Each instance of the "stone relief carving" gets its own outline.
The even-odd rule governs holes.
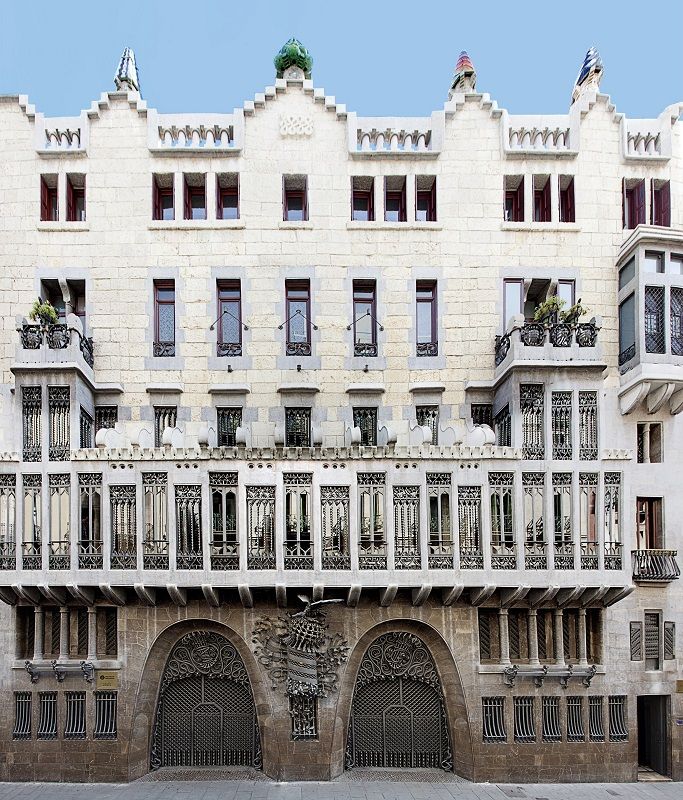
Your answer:
[[[280,117],[280,135],[284,137],[286,136],[301,137],[308,137],[313,135],[314,130],[312,117],[298,114],[282,114]]]

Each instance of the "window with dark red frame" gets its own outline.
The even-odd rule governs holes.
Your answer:
[[[85,197],[85,175],[73,174],[75,175],[67,175],[66,180],[67,207],[66,212],[67,221],[73,221],[84,222],[86,218]]]
[[[241,285],[239,280],[218,280],[217,284],[218,322],[217,357],[233,357],[242,355],[242,328],[241,305]]]
[[[417,323],[416,356],[438,356],[437,286],[436,281],[416,281],[416,317]]]
[[[574,180],[573,176],[560,175],[558,179],[559,183],[559,202],[560,200],[559,210],[560,214],[559,219],[560,222],[575,222],[575,207]]]
[[[221,174],[217,175],[217,186],[216,190],[217,208],[217,219],[228,220],[240,218],[239,203],[239,175],[235,173],[230,174]]]
[[[285,175],[283,178],[283,221],[308,221],[307,177],[305,175]]]
[[[505,179],[504,220],[508,222],[520,222],[524,221],[524,177],[516,175],[507,175]]]
[[[431,222],[436,221],[436,176],[416,176],[416,202],[415,217],[416,221]]]
[[[652,225],[667,227],[671,227],[671,206],[670,181],[658,181],[653,179],[651,182],[651,217]]]
[[[173,174],[158,174],[153,176],[153,220],[169,220],[175,219],[174,206],[174,178]]]
[[[57,174],[41,175],[41,221],[59,221],[58,202]]]
[[[154,322],[155,328],[154,333],[153,356],[158,357],[164,357],[175,356],[175,280],[156,280],[154,284]]]
[[[310,289],[310,282],[306,280],[289,280],[285,282],[286,298],[286,356],[311,356]]]
[[[201,174],[186,174],[184,177],[184,218],[187,220],[203,220],[207,218],[206,207],[206,182],[205,175]]]
[[[385,221],[392,222],[406,222],[406,181],[404,176],[386,176],[385,181]]]
[[[353,284],[353,316],[354,356],[374,357],[378,355],[377,336],[376,303],[376,285],[374,281],[363,281],[355,280]]]
[[[624,178],[622,181],[623,203],[623,226],[628,229],[633,229],[641,224],[645,224],[646,220],[645,197],[645,183],[644,179],[637,180]]]
[[[534,222],[551,222],[550,176],[540,176],[534,176]]]
[[[371,177],[355,176],[352,179],[352,199],[351,218],[355,221],[372,221],[375,219],[374,206],[374,179]]]

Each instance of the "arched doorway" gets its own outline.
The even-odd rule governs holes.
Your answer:
[[[362,659],[355,684],[347,740],[346,767],[439,767],[446,770],[453,770],[453,760],[440,680],[432,656],[422,640],[411,633],[400,631],[383,634],[369,646]]]
[[[242,659],[232,644],[217,632],[199,630],[190,632],[178,640],[171,651],[161,678],[152,743],[150,765],[153,770],[162,767],[187,767],[248,766],[260,768],[262,764],[259,727],[249,678]]]

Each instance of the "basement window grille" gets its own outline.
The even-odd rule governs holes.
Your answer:
[[[40,461],[42,457],[41,436],[41,424],[42,392],[41,387],[22,387],[23,447],[23,460],[30,462]]]
[[[521,743],[529,743],[534,742],[536,738],[534,722],[534,697],[514,697],[514,740]]]
[[[31,720],[32,722],[32,696],[31,692],[24,691],[14,692],[15,704],[15,719],[14,728],[12,733],[13,739],[17,740],[30,739],[32,731]]]
[[[101,691],[95,691],[95,716],[94,739],[107,739],[111,740],[117,738],[117,692]]]
[[[603,696],[589,696],[589,740],[595,742],[604,741],[605,737],[603,719]]]
[[[39,692],[39,722],[37,736],[38,740],[51,740],[57,738],[57,692]]]
[[[552,440],[553,460],[571,460],[573,454],[572,439],[572,391],[552,392]]]
[[[66,712],[66,719],[64,731],[64,739],[86,739],[86,692],[65,692]]]
[[[560,723],[560,716],[559,697],[554,697],[544,696],[542,699],[542,740],[545,742],[560,742],[562,738]]]
[[[420,490],[418,486],[393,486],[395,546],[395,569],[421,569],[419,522],[420,518]]]
[[[597,406],[597,392],[591,391],[580,391],[578,395],[579,415],[579,460],[595,460],[598,456]]]
[[[505,723],[505,697],[482,697],[482,704],[483,736],[483,741],[488,743],[497,742],[507,742],[507,737]]]
[[[628,740],[628,732],[626,716],[626,696],[610,696],[608,701],[609,713],[609,740],[612,742],[620,742]]]
[[[69,460],[70,438],[70,426],[69,422],[70,410],[70,387],[48,387],[49,435],[49,459],[53,461]]]
[[[522,459],[539,460],[545,458],[544,433],[544,387],[540,384],[522,384],[520,388],[520,394],[522,417]]]
[[[583,697],[577,696],[569,696],[567,699],[567,742],[581,742],[585,741],[585,735],[583,717]]]

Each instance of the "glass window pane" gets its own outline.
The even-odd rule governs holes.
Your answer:
[[[163,342],[169,342],[174,341],[175,324],[174,317],[174,306],[169,304],[165,304],[158,307],[158,328],[159,340]]]

